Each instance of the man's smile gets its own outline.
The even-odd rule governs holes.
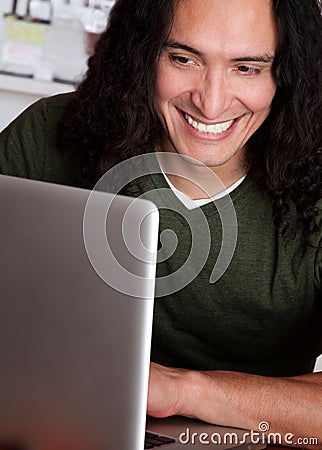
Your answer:
[[[204,122],[197,121],[192,117],[186,113],[182,113],[185,119],[192,127],[200,132],[202,132],[214,134],[218,134],[222,133],[226,131],[235,123],[236,119],[233,119],[225,122],[209,124],[202,123]]]

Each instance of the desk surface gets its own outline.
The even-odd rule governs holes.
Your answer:
[[[44,96],[48,96],[64,92],[71,92],[75,90],[74,86],[71,84],[36,80],[34,79],[2,74],[0,74],[0,90],[5,91],[17,93],[21,93],[38,96],[40,97]]]

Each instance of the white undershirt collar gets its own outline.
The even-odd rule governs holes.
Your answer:
[[[244,175],[240,178],[234,183],[223,191],[217,194],[210,198],[200,199],[194,200],[176,188],[171,182],[167,176],[161,168],[161,170],[169,186],[178,199],[182,202],[187,209],[191,210],[205,205],[221,198],[230,193],[234,190],[243,182],[247,175]]]

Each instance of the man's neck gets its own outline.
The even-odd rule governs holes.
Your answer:
[[[222,166],[209,168],[203,165],[198,165],[193,163],[186,158],[178,155],[169,158],[167,153],[160,153],[158,156],[159,163],[165,173],[174,187],[194,200],[214,197],[216,195],[224,191],[243,177],[247,171],[243,164],[227,169],[227,167]]]

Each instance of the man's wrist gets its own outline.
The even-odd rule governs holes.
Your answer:
[[[176,414],[194,418],[200,417],[200,411],[204,402],[204,394],[205,390],[204,388],[207,384],[207,374],[203,372],[196,371],[190,370],[183,370],[178,379],[178,399],[177,406],[178,410]]]

